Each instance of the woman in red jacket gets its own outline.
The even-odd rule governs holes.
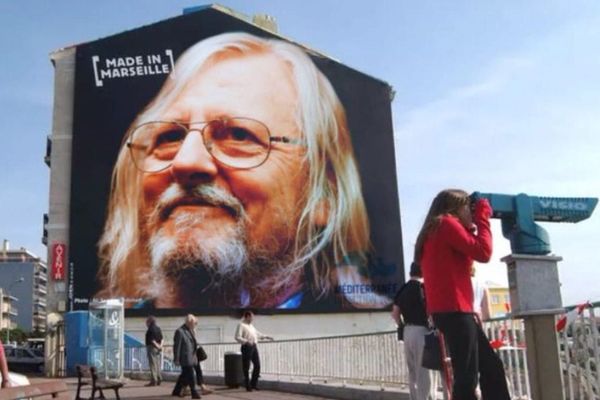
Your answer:
[[[478,199],[472,211],[469,194],[461,190],[449,189],[439,193],[433,201],[423,226],[419,234],[415,248],[415,259],[420,261],[424,278],[425,294],[427,301],[427,313],[431,315],[436,326],[444,335],[451,358],[454,377],[453,400],[476,400],[475,390],[478,382],[478,372],[483,400],[510,399],[502,362],[490,346],[489,341],[476,320],[473,308],[473,290],[470,277],[472,261],[489,262],[492,252],[492,239],[489,220],[492,210],[487,199]]]

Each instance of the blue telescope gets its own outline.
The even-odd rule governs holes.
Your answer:
[[[545,229],[538,225],[533,221],[552,222],[568,222],[575,223],[589,218],[598,202],[598,198],[567,198],[530,196],[525,194],[511,195],[475,192],[470,196],[474,201],[480,198],[487,198],[493,209],[493,217],[501,220],[503,236],[510,241],[511,249],[514,254],[521,254],[544,255],[551,252],[549,237]]]

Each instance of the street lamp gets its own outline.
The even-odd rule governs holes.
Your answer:
[[[19,283],[20,283],[24,282],[25,278],[21,276],[9,285],[7,289],[7,294],[10,298],[10,291],[13,286]],[[7,332],[7,344],[10,344],[10,332],[12,323],[11,322],[10,317],[9,320],[9,326]],[[12,300],[11,303],[12,305]]]

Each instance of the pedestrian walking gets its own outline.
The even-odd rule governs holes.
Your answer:
[[[181,372],[172,393],[173,396],[181,396],[184,387],[189,386],[192,399],[200,399],[201,397],[196,388],[196,381],[194,375],[194,367],[197,363],[197,357],[196,353],[197,347],[197,342],[195,336],[195,329],[197,322],[196,316],[189,314],[185,318],[185,323],[175,331],[174,341],[173,356],[174,364],[181,366]]]

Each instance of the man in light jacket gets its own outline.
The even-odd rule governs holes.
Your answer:
[[[194,367],[197,363],[197,358],[196,354],[197,344],[194,332],[197,321],[196,317],[192,314],[188,314],[183,325],[175,331],[173,353],[174,363],[182,368],[174,389],[172,393],[173,396],[180,396],[184,387],[189,386],[191,391],[192,399],[200,399],[201,397],[196,389],[194,373]]]

